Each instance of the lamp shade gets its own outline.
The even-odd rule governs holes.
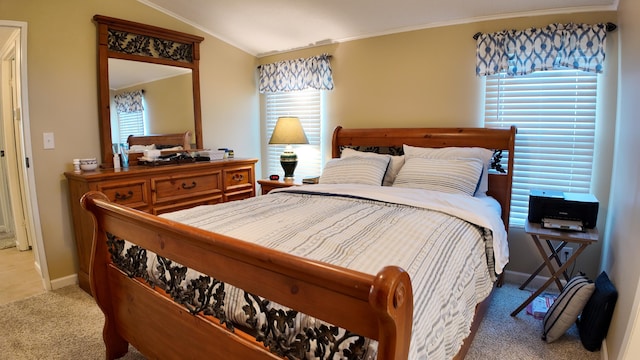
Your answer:
[[[279,117],[276,123],[274,130],[270,139],[269,144],[308,144],[309,142],[298,117]]]

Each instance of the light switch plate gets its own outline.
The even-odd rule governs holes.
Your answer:
[[[54,133],[43,133],[43,137],[44,149],[53,149],[55,148],[54,137]]]

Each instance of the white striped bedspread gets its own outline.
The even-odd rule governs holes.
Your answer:
[[[496,274],[501,273],[508,260],[508,251],[506,234],[495,199],[432,192],[427,190],[359,185],[327,185],[317,184],[272,191],[269,195],[216,205],[202,206],[162,215],[167,218],[207,230],[223,234],[295,255],[345,267],[374,275],[386,265],[396,265],[406,270],[411,278],[414,294],[414,315],[410,353],[410,359],[450,359],[459,351],[463,340],[469,334],[476,304],[485,299],[491,291]],[[242,321],[243,313],[238,309],[237,320]],[[227,297],[227,305],[232,299],[232,295]]]

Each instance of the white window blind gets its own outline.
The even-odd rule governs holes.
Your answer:
[[[143,111],[137,112],[118,112],[119,132],[119,143],[126,143],[129,135],[140,136],[145,135],[144,126],[144,121]]]
[[[294,116],[299,118],[309,141],[309,145],[293,145],[293,149],[298,157],[298,164],[294,173],[296,178],[319,176],[322,168],[322,151],[321,146],[322,118],[321,113],[322,91],[314,89],[309,89],[302,91],[266,93],[266,136],[265,143],[268,143],[278,118],[282,116]],[[266,161],[268,174],[278,174],[282,177],[284,173],[280,163],[280,156],[285,149],[285,145],[267,145],[267,156]]]
[[[529,193],[531,189],[547,189],[578,193],[590,193],[595,130],[596,110],[597,75],[577,70],[553,70],[535,72],[527,76],[509,77],[502,73],[486,77],[485,100],[485,127],[502,127],[517,126],[514,163],[514,173],[510,225],[523,226],[528,214]]]

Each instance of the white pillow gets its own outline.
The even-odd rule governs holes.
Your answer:
[[[380,186],[381,185],[390,160],[389,157],[361,157],[356,156],[352,157],[331,159],[327,162],[321,175],[319,181],[320,184],[363,184]]]
[[[575,322],[595,290],[595,284],[584,275],[577,275],[569,280],[558,297],[551,306],[545,316],[543,322],[543,338],[547,343],[551,343],[563,335],[571,326]]]
[[[144,150],[154,150],[156,149],[156,145],[154,144],[150,144],[152,145],[131,145],[129,151],[130,152],[144,152]]]
[[[396,178],[393,185],[395,187],[402,187],[415,188],[459,194],[474,195],[481,174],[483,170],[483,164],[481,160],[473,158],[469,159],[437,159],[415,158],[407,158]]]
[[[349,148],[344,148],[341,154],[341,158],[357,156],[388,157],[390,160],[383,182],[383,186],[391,186],[393,183],[397,174],[404,163],[404,156],[394,156],[386,154],[380,154],[372,152],[365,152],[359,151]]]
[[[446,159],[476,158],[481,160],[483,164],[483,171],[475,195],[484,196],[488,190],[488,173],[491,160],[493,157],[493,151],[485,148],[477,147],[456,147],[434,148],[424,148],[411,146],[404,144],[403,149],[405,156],[405,160],[411,158]]]

